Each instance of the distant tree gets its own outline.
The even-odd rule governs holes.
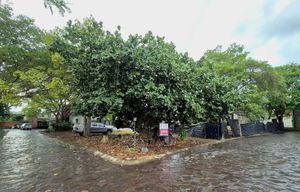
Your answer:
[[[34,25],[33,20],[27,17],[21,15],[17,16],[13,16],[12,9],[7,5],[1,5],[0,8],[0,75],[0,103],[4,104],[8,106],[15,105],[19,104],[21,97],[19,90],[19,87],[16,87],[15,84],[19,79],[19,77],[14,75],[15,70],[26,70],[31,68],[31,67],[40,63],[41,59],[46,57],[44,49],[41,49],[42,45],[42,41],[43,33],[39,28]],[[22,90],[24,93],[31,88],[26,86],[26,89]]]
[[[1,104],[0,105],[0,122],[4,120],[8,117],[10,113],[9,114],[9,109],[7,105]]]
[[[70,85],[73,80],[73,76],[68,70],[68,65],[65,64],[58,53],[54,53],[51,57],[51,62],[45,66],[38,66],[25,71],[20,71],[18,70],[13,73],[21,79],[15,84],[19,87],[32,87],[31,92],[27,94],[26,98],[29,102],[31,111],[35,109],[36,113],[42,109],[49,114],[53,115],[55,117],[56,123],[69,120],[68,119],[70,111],[70,107],[69,107],[72,97]]]
[[[207,51],[200,61],[199,61],[204,67],[215,71],[222,76],[233,78],[239,83],[239,92],[243,94],[244,100],[239,110],[244,111],[249,119],[254,120],[264,119],[267,115],[276,114],[281,122],[282,111],[284,111],[285,106],[284,101],[280,98],[284,98],[285,90],[282,79],[278,76],[270,65],[266,62],[259,61],[249,58],[248,53],[244,49],[244,47],[233,43],[229,48],[223,51],[220,45],[216,49]]]
[[[41,110],[37,105],[36,107],[34,102],[29,102],[26,107],[22,110],[22,114],[26,116],[36,117],[40,117],[38,116],[41,115],[42,111]]]
[[[300,107],[300,65],[298,64],[293,63],[291,64],[285,65],[277,67],[275,69],[278,73],[278,74],[284,78],[284,82],[285,82],[288,89],[287,96],[287,105],[288,109],[292,110],[299,109]]]
[[[22,114],[11,114],[10,116],[10,120],[13,121],[22,121],[24,117],[24,115]]]
[[[231,114],[237,110],[242,105],[244,100],[242,94],[239,90],[239,84],[231,78],[226,76],[219,76],[216,72],[212,71],[204,71],[199,77],[199,83],[202,87],[201,88],[202,96],[204,99],[204,110],[205,108],[204,119],[206,121],[215,122],[219,122],[219,123],[223,120],[229,119]]]
[[[0,25],[1,23],[0,33],[0,103],[10,106],[26,101],[30,103],[34,102],[34,106],[37,111],[43,109],[54,116],[57,121],[61,121],[66,120],[69,114],[69,104],[71,96],[69,86],[73,77],[68,69],[68,65],[61,59],[60,55],[50,50],[56,44],[52,44],[56,36],[44,32],[34,25],[33,20],[22,15],[14,16],[10,7],[5,5],[0,7]]]

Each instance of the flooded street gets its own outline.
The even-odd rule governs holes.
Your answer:
[[[72,150],[58,142],[55,138],[50,138],[36,131],[10,130],[0,143],[0,191],[80,191],[84,190],[93,191],[197,191],[300,191],[300,132],[289,132],[282,134],[278,134],[240,139],[206,147],[196,147],[189,151],[172,155],[160,160],[145,164],[134,166],[120,166],[107,162],[84,151]]]

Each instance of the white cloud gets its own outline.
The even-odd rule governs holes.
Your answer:
[[[268,61],[271,64],[276,65],[283,64],[283,58],[278,54],[280,51],[280,43],[277,38],[274,38],[264,44],[260,47],[254,50],[251,54],[251,56],[255,57],[256,59],[264,61]]]
[[[275,3],[274,8],[273,6],[273,10],[275,14],[278,14],[285,10],[289,5],[295,1],[296,0],[277,0]]]
[[[122,33],[126,36],[130,34],[143,34],[150,30],[155,34],[166,37],[166,40],[174,42],[180,52],[187,52],[196,59],[199,59],[207,49],[213,49],[218,45],[222,45],[226,47],[235,42],[244,45],[248,51],[252,52],[251,56],[256,59],[268,60],[272,64],[276,64],[287,63],[290,58],[281,56],[280,50],[285,43],[281,43],[285,40],[278,37],[276,40],[272,39],[266,39],[261,34],[261,30],[264,30],[266,21],[271,18],[276,18],[276,15],[283,14],[290,5],[296,2],[295,0],[262,1],[260,0],[228,0],[224,1],[216,0],[188,0],[184,1],[174,0],[154,0],[150,1],[142,0],[91,0],[87,1],[77,0],[69,0],[72,13],[67,15],[63,18],[57,12],[52,16],[49,10],[44,9],[43,0],[13,0],[14,4],[14,9],[17,14],[24,14],[35,19],[37,25],[45,29],[52,29],[56,26],[62,27],[70,19],[82,19],[92,15],[98,20],[103,21],[105,28],[109,30],[115,30],[116,26],[120,25],[122,29]]]

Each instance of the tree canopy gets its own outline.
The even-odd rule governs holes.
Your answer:
[[[173,123],[194,123],[207,120],[216,121],[226,118],[235,110],[241,100],[237,85],[231,77],[223,77],[214,72],[207,73],[200,64],[196,62],[186,54],[177,53],[174,43],[167,43],[163,38],[155,36],[150,32],[143,36],[137,35],[130,35],[126,41],[122,38],[119,27],[114,33],[104,30],[102,25],[93,18],[88,18],[82,22],[69,22],[67,27],[60,32],[61,39],[57,41],[57,51],[70,65],[76,80],[74,86],[76,87],[78,99],[75,106],[76,112],[88,116],[104,116],[108,113],[112,113],[116,122],[123,126],[128,126],[128,122],[137,116],[139,127],[151,127],[163,120]]]
[[[119,26],[114,32],[105,30],[102,23],[97,21],[92,16],[81,21],[69,21],[66,27],[49,32],[39,29],[30,18],[20,15],[14,16],[10,7],[0,5],[0,12],[0,85],[0,113],[4,115],[9,107],[26,101],[29,105],[24,111],[29,114],[43,111],[54,116],[57,122],[66,120],[71,109],[74,113],[86,116],[102,117],[110,116],[116,125],[120,127],[129,126],[131,121],[137,116],[138,129],[150,129],[157,126],[159,122],[164,121],[174,124],[190,124],[202,121],[218,122],[228,119],[232,113],[243,113],[251,120],[260,120],[275,115],[280,123],[286,110],[299,108],[299,73],[299,65],[294,64],[273,68],[268,62],[252,59],[241,45],[233,44],[224,51],[220,45],[215,49],[207,51],[198,62],[184,53],[179,53],[172,42],[168,42],[162,37],[156,36],[151,32],[141,35],[132,35],[124,39]],[[45,1],[45,6],[59,6],[66,10],[66,5],[64,1]]]
[[[237,83],[238,81],[239,92],[243,95],[244,99],[239,108],[239,111],[245,113],[248,118],[252,120],[257,120],[266,118],[268,116],[283,116],[285,109],[285,100],[284,100],[286,92],[286,87],[283,80],[267,62],[255,60],[248,56],[249,53],[245,51],[244,47],[233,43],[229,48],[223,51],[220,45],[216,49],[207,51],[199,61],[204,67],[216,72],[222,76],[234,78]]]
[[[22,15],[14,16],[10,7],[6,5],[0,6],[0,23],[1,25],[0,32],[0,87],[1,91],[0,96],[0,102],[8,106],[17,105],[23,102],[29,103],[31,107],[35,106],[37,112],[42,109],[55,116],[57,121],[68,118],[69,104],[71,96],[70,84],[73,79],[68,67],[60,57],[59,54],[51,51],[52,42],[55,37],[53,34],[45,32],[40,29],[35,25],[33,20]]]
[[[299,109],[300,107],[300,65],[295,63],[277,67],[275,69],[280,76],[283,77],[283,78],[288,90],[287,92],[287,96],[286,101],[287,99],[287,105],[288,109],[292,110]]]

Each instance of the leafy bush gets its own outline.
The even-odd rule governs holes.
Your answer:
[[[62,122],[55,123],[52,125],[55,131],[67,131],[72,130],[72,124],[69,122],[64,122],[66,121]]]
[[[10,118],[12,121],[22,121],[24,116],[25,115],[19,114],[12,114]]]
[[[4,136],[5,132],[0,126],[0,139]]]
[[[179,133],[180,140],[181,139],[183,140],[187,138],[188,133],[186,129],[182,128],[180,128]]]

